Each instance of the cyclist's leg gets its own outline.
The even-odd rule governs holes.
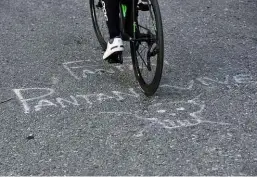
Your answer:
[[[120,36],[120,32],[119,21],[120,23],[119,16],[119,0],[103,0],[104,4],[104,12],[106,17],[108,29],[109,29],[110,39],[108,43],[107,44],[107,48],[103,56],[103,59],[107,59],[114,54],[117,54],[117,52],[122,52],[124,49],[123,42]]]
[[[104,11],[107,23],[108,29],[109,29],[110,39],[111,39],[115,37],[120,35],[119,22],[119,0],[103,0]]]

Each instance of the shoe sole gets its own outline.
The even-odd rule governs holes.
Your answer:
[[[115,52],[105,59],[106,61],[107,59],[108,63],[112,64],[117,63],[122,64],[123,62],[122,55],[122,51],[119,51]]]

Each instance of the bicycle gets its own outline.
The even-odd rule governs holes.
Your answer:
[[[119,10],[120,28],[121,34],[123,41],[127,41],[130,42],[130,50],[132,61],[134,73],[136,78],[145,94],[145,95],[150,96],[154,95],[158,88],[161,80],[163,67],[164,53],[164,46],[163,31],[161,15],[158,2],[157,0],[148,0],[148,10],[142,10],[137,7],[137,0],[130,0],[129,5],[127,0],[121,0],[119,5],[120,9]],[[103,0],[90,0],[90,7],[92,20],[95,33],[103,51],[107,48],[108,30],[103,10],[104,10],[103,6],[105,5]],[[146,12],[152,20],[151,29],[154,29],[151,31],[143,22],[145,19],[147,23],[151,20],[146,20]],[[117,59],[122,65],[123,61],[122,54],[117,55]],[[149,76],[149,73],[153,71],[153,78],[149,79],[145,78],[145,75]],[[129,23],[129,30],[124,27]],[[128,12],[128,7],[132,8],[130,12]],[[127,19],[130,19],[130,22],[125,23]],[[156,58],[155,63],[152,58]],[[96,16],[100,14],[100,17]],[[142,68],[146,67],[146,69]]]

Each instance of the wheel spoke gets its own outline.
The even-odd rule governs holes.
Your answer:
[[[163,66],[162,64],[163,56],[162,29],[159,29],[160,25],[160,13],[158,3],[154,2],[157,0],[149,0],[148,8],[149,6],[149,11],[138,11],[137,25],[138,29],[138,35],[134,42],[136,44],[134,49],[136,49],[134,55],[138,69],[139,70],[135,70],[138,77],[137,78],[140,84],[143,89],[147,94],[151,95],[155,92],[158,87],[161,77],[161,73],[158,71],[161,71]],[[160,41],[158,41],[161,40],[161,44]]]
[[[137,51],[137,53],[141,59],[142,60],[142,64],[143,62],[147,68],[147,65],[143,58],[141,54]]]

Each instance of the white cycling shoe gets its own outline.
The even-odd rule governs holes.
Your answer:
[[[120,37],[116,37],[114,38],[109,40],[108,42],[106,51],[104,52],[103,59],[105,60],[112,55],[116,53],[124,51],[124,47],[122,39]]]

